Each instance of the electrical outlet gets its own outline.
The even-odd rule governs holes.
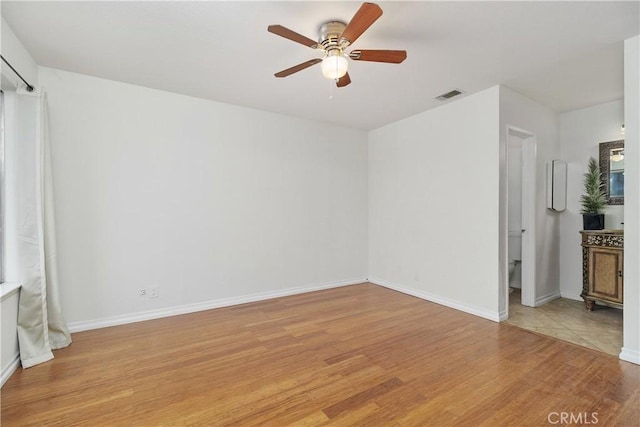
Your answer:
[[[147,290],[145,289],[140,289],[139,292],[139,296],[146,296],[147,294]]]
[[[150,288],[150,297],[153,298],[158,298],[159,296],[159,288],[157,285]]]

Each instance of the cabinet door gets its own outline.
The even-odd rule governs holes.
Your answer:
[[[623,299],[622,290],[622,261],[623,259],[622,252],[618,250],[603,248],[592,248],[589,252],[589,294],[593,296],[614,302],[622,303]]]

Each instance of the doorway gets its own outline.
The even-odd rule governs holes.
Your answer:
[[[521,304],[527,306],[534,307],[536,298],[535,279],[536,258],[535,253],[536,241],[535,216],[536,208],[535,204],[536,184],[536,135],[528,131],[511,126],[507,126],[506,156],[507,174],[507,249],[505,253],[508,271],[504,285],[504,290],[507,294],[507,317],[508,315],[508,302],[512,288],[520,288]]]
[[[506,223],[502,227],[506,249],[503,254],[507,262],[520,259],[513,273],[506,275],[503,289],[507,296],[506,319],[507,323],[545,335],[617,356],[622,345],[622,311],[613,309],[603,309],[591,312],[586,310],[583,302],[561,298],[548,302],[536,291],[536,212],[545,210],[545,206],[536,206],[535,202],[536,190],[536,135],[518,128],[507,126],[505,146],[506,160],[506,190],[502,191],[506,198]]]

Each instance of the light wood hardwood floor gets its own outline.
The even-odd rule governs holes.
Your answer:
[[[605,354],[503,324],[499,324],[374,285],[362,284],[261,302],[74,334],[71,347],[55,352],[55,360],[26,370],[18,370],[2,388],[2,426],[176,426],[189,425],[286,426],[346,425],[395,426],[536,426],[559,420],[563,413],[603,426],[637,426],[640,415],[640,367]]]

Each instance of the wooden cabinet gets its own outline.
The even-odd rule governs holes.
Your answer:
[[[619,308],[623,308],[623,255],[624,237],[622,231],[615,230],[611,231],[600,230],[598,231],[581,231],[582,237],[583,265],[583,290],[581,295],[584,300],[588,310],[593,310],[595,302]]]

